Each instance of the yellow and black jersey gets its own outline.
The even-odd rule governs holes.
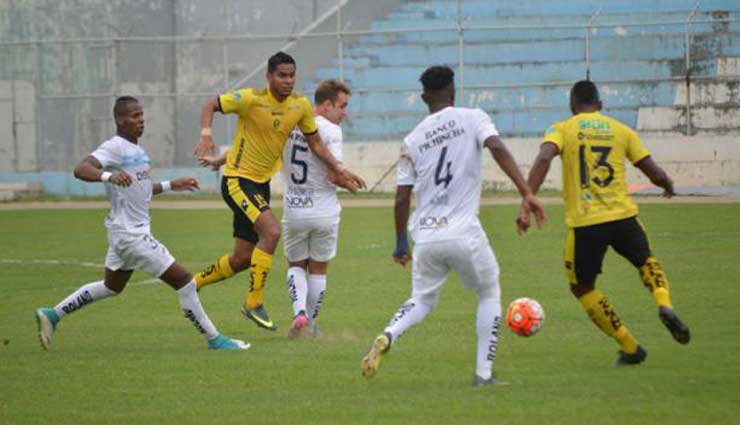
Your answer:
[[[235,92],[222,94],[218,98],[221,111],[225,114],[233,113],[239,116],[233,141],[233,146],[227,156],[224,173],[228,177],[242,177],[260,183],[268,181],[282,166],[281,158],[286,140],[296,126],[305,134],[315,133],[317,129],[311,104],[305,96],[294,94],[280,102],[275,99],[267,88],[263,89],[245,88]]]
[[[638,214],[638,207],[628,194],[624,160],[629,159],[633,165],[651,154],[643,145],[637,133],[621,122],[597,112],[579,114],[551,126],[545,132],[542,143],[552,143],[556,145],[562,158],[563,190],[566,213],[566,222],[569,227],[582,227],[632,217]]]

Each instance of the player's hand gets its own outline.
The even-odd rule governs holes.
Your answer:
[[[338,185],[348,190],[353,193],[356,193],[358,190],[366,188],[366,184],[364,180],[359,176],[346,169],[343,167],[339,166],[335,171],[336,176]]]
[[[195,148],[194,153],[196,157],[202,157],[214,154],[216,150],[215,144],[213,142],[211,135],[201,135],[199,144]]]
[[[199,189],[199,185],[198,180],[192,177],[187,176],[183,177],[177,179],[170,182],[171,188],[174,191],[185,191],[183,190],[191,191],[195,191]]]
[[[408,245],[408,241],[405,235],[401,236],[403,237],[399,237],[396,243],[396,246],[392,254],[394,261],[402,266],[404,266],[411,260],[411,256]]]
[[[132,183],[132,179],[130,175],[124,172],[114,172],[111,176],[108,182],[111,184],[123,187],[129,187]]]
[[[214,171],[219,171],[221,164],[220,157],[212,156],[201,156],[197,158],[197,160],[199,165],[205,168],[210,167]]]
[[[535,195],[531,194],[524,196],[522,201],[517,219],[517,230],[520,235],[528,229],[530,225],[530,214],[533,213],[538,227],[539,229],[546,224],[546,216],[544,208],[541,202]]]

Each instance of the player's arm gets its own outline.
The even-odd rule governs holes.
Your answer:
[[[201,126],[200,141],[195,150],[195,156],[202,157],[215,152],[215,145],[212,139],[212,130],[213,118],[216,111],[222,112],[219,100],[219,97],[213,97],[204,102],[201,111],[201,115],[200,122]]]
[[[549,143],[545,142],[540,146],[540,150],[529,173],[527,184],[531,189],[534,194],[536,194],[541,186],[549,170],[552,161],[558,154],[558,147],[553,143]]]
[[[304,135],[310,150],[315,155],[326,165],[330,173],[334,173],[334,177],[338,180],[338,185],[345,188],[354,193],[358,190],[366,187],[364,180],[359,176],[346,169],[333,155],[328,148],[323,142],[317,130],[313,134]]]
[[[407,234],[407,228],[410,210],[411,197],[413,186],[407,185],[398,185],[395,198],[394,209],[396,240],[396,246],[393,253],[394,261],[404,266],[410,261],[411,257],[409,249]]]
[[[75,178],[88,182],[108,182],[115,185],[126,187],[133,183],[131,178],[126,172],[113,172],[103,171],[103,167],[99,160],[94,155],[88,155],[79,162],[74,169],[73,173]]]
[[[672,180],[662,168],[656,164],[650,156],[647,156],[636,163],[635,166],[640,169],[643,174],[650,179],[651,183],[664,189],[663,196],[670,199],[675,194]]]
[[[173,191],[182,191],[186,190],[190,191],[194,191],[199,189],[199,185],[197,179],[188,176],[186,177],[182,177],[175,180],[154,183],[152,187],[152,191],[153,195],[155,195],[172,190]]]
[[[534,213],[538,226],[542,226],[546,221],[545,209],[527,184],[516,163],[513,157],[501,139],[497,136],[489,136],[484,143],[484,146],[488,148],[492,155],[494,160],[510,179],[514,184],[522,197],[522,202],[519,215],[517,219],[518,232],[525,231],[529,224],[529,212]]]

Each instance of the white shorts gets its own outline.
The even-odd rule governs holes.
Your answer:
[[[319,262],[326,262],[332,259],[336,254],[339,225],[339,219],[335,217],[324,218],[306,219],[293,222],[283,222],[282,229],[282,235],[284,247],[284,251],[288,261],[294,262],[309,259]]]
[[[160,277],[175,261],[174,257],[170,253],[166,247],[149,234],[109,233],[108,238],[109,247],[106,256],[105,264],[106,268],[114,271],[119,270],[132,270],[137,269],[142,270],[156,277]]]
[[[481,228],[465,236],[457,239],[418,243],[414,247],[413,252],[412,275],[412,297],[419,297],[431,299],[436,299],[442,286],[448,277],[450,270],[454,270],[466,289],[475,291],[482,295],[495,297],[500,300],[499,277],[499,266],[486,234]]]

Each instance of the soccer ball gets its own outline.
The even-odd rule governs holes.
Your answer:
[[[540,329],[544,322],[545,318],[545,313],[541,306],[536,300],[529,298],[518,298],[511,302],[507,309],[506,318],[508,327],[518,335],[527,337],[533,335]]]

